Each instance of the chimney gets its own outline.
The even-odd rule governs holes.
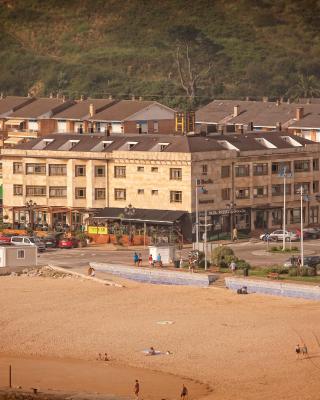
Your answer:
[[[62,97],[62,101],[65,102],[66,100],[66,98],[64,94]]]
[[[51,92],[49,96],[49,98],[53,98],[53,93]]]
[[[304,108],[302,107],[297,107],[296,110],[296,120],[298,121],[302,119],[304,115]]]
[[[111,100],[113,100],[113,96],[111,95],[109,95],[108,99]]]
[[[264,102],[268,102],[268,100],[269,100],[267,96],[263,96],[265,97],[262,97],[262,101]]]
[[[307,104],[311,104],[311,99],[309,97],[307,100]]]
[[[281,100],[277,99],[276,104],[276,106],[280,106],[280,101]]]
[[[289,97],[287,100],[287,104],[291,104],[291,101]]]
[[[236,105],[234,106],[233,117],[237,117],[239,115],[240,107],[239,105]]]
[[[1,91],[0,98],[1,99],[5,98],[4,97],[3,91],[2,93]]]
[[[249,101],[250,100],[249,96],[246,96],[246,101]]]
[[[84,99],[84,95],[81,95],[80,97],[80,101],[83,101]]]
[[[282,131],[282,126],[281,122],[277,122],[276,125],[276,130],[278,131]]]
[[[143,99],[143,97],[141,95],[139,98],[139,101],[142,101]]]
[[[89,106],[89,113],[90,117],[93,117],[95,113],[94,103],[93,105],[92,102]]]
[[[282,97],[284,96],[280,97],[280,103],[284,103],[284,97]]]
[[[133,94],[131,97],[132,102],[133,101],[135,101],[135,96]]]

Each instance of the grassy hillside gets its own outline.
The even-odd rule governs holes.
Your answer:
[[[30,91],[36,94],[47,94],[58,91],[69,96],[78,96],[82,94],[99,97],[109,94],[120,97],[133,94],[159,100],[169,105],[182,106],[187,102],[186,93],[181,86],[176,63],[176,50],[179,45],[182,52],[182,63],[185,58],[185,44],[189,45],[192,68],[202,73],[196,85],[195,103],[202,104],[215,97],[267,96],[271,97],[316,95],[320,79],[320,2],[315,0],[90,0],[0,0],[0,90],[8,94],[25,94]]]

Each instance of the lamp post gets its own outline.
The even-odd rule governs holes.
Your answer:
[[[283,178],[283,251],[285,250],[286,246],[286,239],[285,235],[286,225],[286,178],[291,178],[292,175],[291,172],[287,172],[287,168],[285,165],[281,170],[278,176]]]
[[[202,193],[207,193],[207,191],[203,186],[200,179],[196,178],[195,183],[195,199],[196,203],[195,207],[196,215],[196,224],[195,222],[196,228],[196,250],[199,250],[199,218],[198,199],[198,189],[200,188]]]
[[[236,203],[232,202],[231,202],[226,206],[229,208],[230,220],[230,230],[231,240],[233,240],[233,235],[234,219],[234,210],[236,206]]]
[[[29,201],[26,201],[25,206],[28,211],[29,215],[29,221],[31,229],[33,229],[34,225],[33,218],[33,210],[37,205],[34,201],[30,199]]]
[[[131,202],[129,205],[124,208],[124,214],[130,218],[133,217],[136,211],[136,209],[132,206]],[[131,219],[129,219],[129,240],[131,240]]]

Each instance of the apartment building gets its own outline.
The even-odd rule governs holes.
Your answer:
[[[143,212],[144,220],[139,217],[139,222],[151,221],[155,209],[164,216],[174,212],[180,214],[181,230],[186,238],[191,239],[192,229],[191,223],[195,221],[196,195],[197,189],[198,207],[202,219],[206,209],[211,222],[211,234],[218,232],[229,232],[232,225],[243,231],[258,229],[275,229],[281,227],[283,204],[283,178],[279,175],[284,166],[292,174],[286,185],[288,225],[292,227],[300,225],[300,198],[299,191],[302,185],[305,194],[309,194],[309,201],[304,203],[303,213],[306,224],[319,224],[319,155],[320,145],[303,138],[281,133],[272,132],[209,137],[193,136],[144,135],[130,136],[64,135],[50,135],[1,151],[3,161],[4,213],[12,223],[19,224],[30,219],[30,210],[25,203],[30,200],[36,203],[32,211],[32,221],[54,225],[58,223],[71,225],[85,223],[90,216],[105,209],[106,222],[110,210],[110,218],[123,220],[129,205]]]

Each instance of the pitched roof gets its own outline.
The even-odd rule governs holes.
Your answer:
[[[42,143],[49,138],[51,141],[45,148],[46,151],[68,151],[63,146],[71,141],[78,141],[70,150],[76,152],[88,152],[93,151],[98,152],[129,151],[123,146],[131,142],[136,143],[130,151],[138,152],[191,153],[228,150],[247,151],[258,151],[292,149],[314,144],[318,148],[318,144],[310,140],[281,132],[252,132],[244,134],[234,134],[204,137],[200,136],[158,135],[141,135],[133,136],[129,135],[113,136],[68,134],[54,134],[36,139],[16,146],[17,149],[31,150],[39,148],[37,145]],[[104,148],[102,147],[98,149],[98,145],[103,144],[103,142],[112,142]],[[167,145],[160,149],[160,145]]]
[[[121,214],[121,219],[124,220],[152,222],[161,222],[170,224],[176,221],[186,214],[186,211],[182,211],[147,209],[141,209],[139,208],[135,209],[134,215],[130,217],[126,215],[123,208],[108,207],[101,210],[96,213],[93,219],[119,219]]]
[[[140,111],[149,106],[155,103],[154,101],[144,101],[126,100],[122,100],[108,108],[94,115],[94,117],[89,120],[98,121],[122,121],[139,111]]]
[[[8,96],[0,100],[0,115],[2,114],[6,114],[10,112],[9,116],[13,110],[14,111],[27,104],[33,101],[35,99],[28,97]]]
[[[115,100],[105,99],[87,99],[82,101],[78,101],[66,109],[54,115],[54,119],[64,119],[77,120],[81,120],[85,118],[89,118],[89,108],[92,103],[96,114],[115,103]]]
[[[51,98],[38,98],[29,104],[16,111],[10,115],[10,118],[23,118],[27,119],[38,118],[48,113],[53,114],[60,111],[65,108],[69,107],[70,105],[74,104],[73,101],[64,101],[63,99]]]
[[[296,128],[294,127],[301,128],[309,128],[320,129],[320,113],[312,113],[314,114],[309,113],[311,114],[306,114],[303,118],[297,121],[296,121],[289,125],[289,128]],[[319,106],[319,110],[320,112],[320,108]]]

